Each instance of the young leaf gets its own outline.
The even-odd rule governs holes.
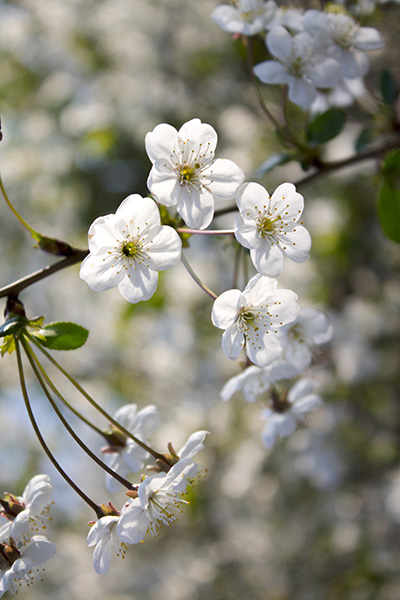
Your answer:
[[[81,347],[86,342],[88,335],[88,330],[81,326],[70,322],[54,322],[46,325],[36,332],[30,334],[35,336],[41,344],[47,348],[55,350],[72,350]]]
[[[3,344],[0,347],[0,351],[2,357],[7,351],[10,355],[15,349],[15,339],[13,335],[9,335],[4,338]]]
[[[307,139],[310,145],[316,146],[327,142],[336,137],[342,130],[345,124],[346,116],[344,112],[336,108],[330,108],[325,112],[316,116],[313,120],[308,123],[307,130]]]
[[[383,231],[388,238],[400,244],[400,188],[398,182],[388,177],[384,182],[379,193],[378,204],[378,214]]]
[[[257,169],[255,173],[256,178],[261,178],[265,174],[272,170],[276,166],[284,164],[291,161],[293,158],[291,154],[285,153],[278,153],[271,156],[260,165]]]

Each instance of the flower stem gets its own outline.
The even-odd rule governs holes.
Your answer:
[[[157,452],[139,439],[124,427],[101,407],[80,385],[43,347],[42,345],[33,338],[30,338],[33,342],[53,365],[54,364],[60,371],[84,397],[89,403],[113,425],[147,452],[157,460],[158,459],[166,463],[166,457],[162,454]]]
[[[12,204],[7,194],[2,181],[1,176],[0,177],[0,189],[5,200],[8,206],[15,216],[23,226],[23,227],[27,229],[35,240],[37,240],[40,238],[40,234],[33,229],[22,217],[17,211]]]
[[[95,455],[79,437],[71,427],[62,414],[54,400],[46,387],[40,372],[39,372],[42,368],[37,358],[32,350],[26,340],[22,337],[21,342],[35,375],[42,389],[53,409],[56,413],[63,425],[74,440],[90,458],[104,470],[128,489],[131,490],[132,486],[128,480],[121,476]],[[57,390],[57,395],[60,396]]]
[[[221,236],[228,235],[234,235],[234,231],[233,229],[221,230],[201,230],[185,228],[178,228],[175,230],[179,233],[188,234],[194,234],[205,235],[216,236],[223,235]]]
[[[203,283],[190,266],[186,258],[182,252],[181,259],[186,269],[190,275],[200,288],[208,294],[211,298],[216,299],[217,295]]]
[[[104,514],[100,507],[83,492],[66,473],[51,452],[42,435],[35,419],[27,391],[23,369],[20,347],[18,338],[15,336],[15,345],[21,389],[29,418],[39,442],[47,456],[57,470],[64,479],[74,490],[95,512],[98,518],[101,518]]]

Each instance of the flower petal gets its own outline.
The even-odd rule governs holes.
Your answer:
[[[241,294],[240,290],[233,289],[222,293],[215,301],[212,310],[211,318],[214,325],[219,328],[225,329],[234,323],[240,310]]]
[[[152,297],[156,290],[158,282],[158,271],[150,270],[145,264],[136,264],[136,262],[134,267],[128,267],[126,274],[117,286],[121,294],[128,302],[135,303],[147,300]]]

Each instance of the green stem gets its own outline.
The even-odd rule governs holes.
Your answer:
[[[34,239],[37,240],[40,238],[40,234],[33,229],[22,217],[17,211],[14,207],[9,199],[0,176],[0,189],[5,200],[8,206],[15,216],[20,222],[31,234]]]
[[[234,231],[233,229],[221,230],[201,230],[185,228],[178,228],[175,230],[179,233],[186,234],[193,234],[206,235],[215,236],[234,235]]]
[[[33,342],[53,365],[54,364],[60,371],[72,384],[93,407],[101,414],[113,425],[147,452],[156,459],[162,460],[165,464],[167,462],[165,456],[162,454],[157,452],[139,439],[124,427],[101,407],[80,385],[43,347],[42,345],[33,338],[30,338]]]
[[[95,455],[79,437],[71,427],[63,415],[46,387],[40,372],[39,365],[42,368],[37,358],[32,350],[26,340],[22,336],[21,343],[35,375],[42,389],[50,404],[65,428],[74,440],[91,459],[99,466],[128,489],[132,489],[131,483],[121,476]]]
[[[182,252],[181,259],[186,269],[190,275],[200,288],[204,291],[212,298],[215,300],[218,296],[210,289],[204,284],[202,282],[200,279],[192,269],[183,253]]]
[[[23,397],[29,418],[39,442],[45,453],[56,469],[64,479],[74,490],[95,512],[98,518],[101,518],[104,514],[100,507],[85,494],[66,473],[51,452],[42,435],[35,419],[27,391],[23,369],[20,347],[18,338],[15,336],[15,344],[19,375]]]

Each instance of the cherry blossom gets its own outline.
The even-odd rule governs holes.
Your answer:
[[[110,445],[102,448],[106,462],[113,470],[124,476],[130,473],[136,473],[141,469],[144,459],[148,457],[148,453],[141,447],[117,429],[113,427],[109,437]],[[161,420],[157,409],[154,405],[150,405],[138,411],[136,404],[129,404],[122,407],[115,413],[114,418],[126,429],[140,440],[146,443],[148,439],[160,424]],[[120,488],[120,484],[110,475],[106,473],[106,482],[108,490],[112,492],[116,491]]]
[[[289,391],[286,398],[281,398],[269,408],[265,407],[262,413],[262,418],[267,421],[261,436],[263,444],[270,449],[274,446],[276,439],[288,437],[294,432],[298,425],[304,422],[308,413],[314,410],[320,406],[322,401],[319,395],[313,393],[316,383],[309,379],[300,379]]]
[[[254,364],[261,367],[266,366],[281,354],[282,348],[277,336],[277,331],[279,327],[294,320],[298,315],[297,295],[290,290],[277,290],[277,280],[257,273],[249,282],[243,292],[237,289],[229,290],[223,293],[215,300],[212,311],[212,321],[215,326],[225,331],[222,337],[222,348],[228,358],[235,361],[243,347],[247,355]]]
[[[224,4],[219,6],[212,12],[211,17],[220,27],[226,31],[246,35],[253,35],[265,30],[269,22],[274,16],[276,9],[276,3],[272,0],[237,0],[233,5]]]
[[[146,150],[153,165],[148,178],[148,186],[156,201],[167,206],[177,206],[177,211],[189,227],[201,229],[208,227],[214,215],[214,199],[233,199],[239,186],[244,180],[244,172],[233,162],[226,159],[215,159],[214,155],[217,142],[217,134],[213,128],[196,118],[184,124],[178,131],[170,125],[164,123],[157,126],[145,138]]]
[[[246,401],[250,402],[254,402],[274,383],[278,381],[291,378],[297,374],[297,369],[292,365],[286,362],[275,361],[270,365],[263,368],[255,366],[251,366],[247,368],[241,373],[229,379],[222,388],[220,395],[222,400],[227,401],[237,392],[242,391]]]
[[[312,9],[304,13],[303,22],[304,29],[313,35],[319,48],[337,61],[340,66],[343,77],[350,79],[361,77],[367,73],[370,62],[364,51],[380,49],[386,44],[378,31],[371,27],[360,27],[354,19],[347,14],[331,12],[327,13]]]
[[[117,528],[119,537],[126,543],[135,544],[142,541],[148,529],[154,537],[158,536],[158,531],[162,525],[170,525],[176,521],[184,505],[189,503],[181,497],[188,484],[186,477],[191,477],[193,461],[188,458],[179,461],[166,473],[161,473],[145,478],[138,488],[138,497],[129,502],[122,508],[121,515]]]
[[[314,351],[316,346],[331,341],[333,334],[333,329],[328,316],[323,312],[317,309],[311,308],[301,308],[298,317],[290,324],[283,327],[279,330],[278,335],[283,348],[283,355],[286,360],[296,367],[299,373],[305,371],[312,361]]]
[[[10,591],[12,595],[17,592],[22,583],[26,583],[27,586],[31,585],[36,578],[41,580],[41,575],[42,569],[38,570],[40,566],[54,556],[56,547],[43,536],[33,536],[27,544],[18,546],[12,539],[9,543],[0,543],[0,598],[6,591]]]
[[[2,506],[0,514],[7,519],[4,524],[0,527],[0,542],[5,540],[10,537],[18,541],[29,534],[38,532],[39,528],[46,529],[46,522],[49,518],[48,515],[52,502],[51,497],[52,487],[49,476],[43,474],[34,476],[27,485],[22,495],[17,497],[7,492],[2,500]]]
[[[306,228],[299,223],[302,214],[304,203],[303,197],[297,192],[294,184],[286,183],[279,186],[271,197],[262,186],[257,183],[248,183],[241,186],[238,192],[236,201],[240,212],[236,219],[235,236],[242,245],[250,249],[251,258],[255,267],[260,274],[275,277],[281,273],[283,266],[283,255],[287,256],[295,262],[299,263],[308,260],[311,246],[311,237]]]
[[[119,516],[110,515],[102,517],[92,525],[87,538],[87,545],[90,547],[95,546],[93,557],[93,565],[97,574],[104,574],[108,572],[113,551],[117,557],[125,558],[127,548],[125,543],[120,540],[117,530],[117,525],[120,518]]]
[[[160,225],[160,216],[156,204],[149,198],[143,198],[136,193],[127,197],[121,204],[115,214],[97,218],[91,225],[88,236],[90,252],[81,265],[80,276],[93,291],[103,291],[117,286],[122,296],[131,303],[147,300],[155,293],[158,281],[158,271],[168,269],[179,262],[181,254],[181,240],[174,228]]]
[[[266,35],[266,43],[269,51],[277,60],[268,60],[258,64],[254,68],[254,72],[261,82],[275,84],[288,84],[288,98],[295,103],[305,108],[310,106],[317,96],[317,88],[330,88],[338,83],[342,75],[337,61],[318,52],[313,37],[307,32],[300,32],[293,36],[284,27],[277,25]]]

